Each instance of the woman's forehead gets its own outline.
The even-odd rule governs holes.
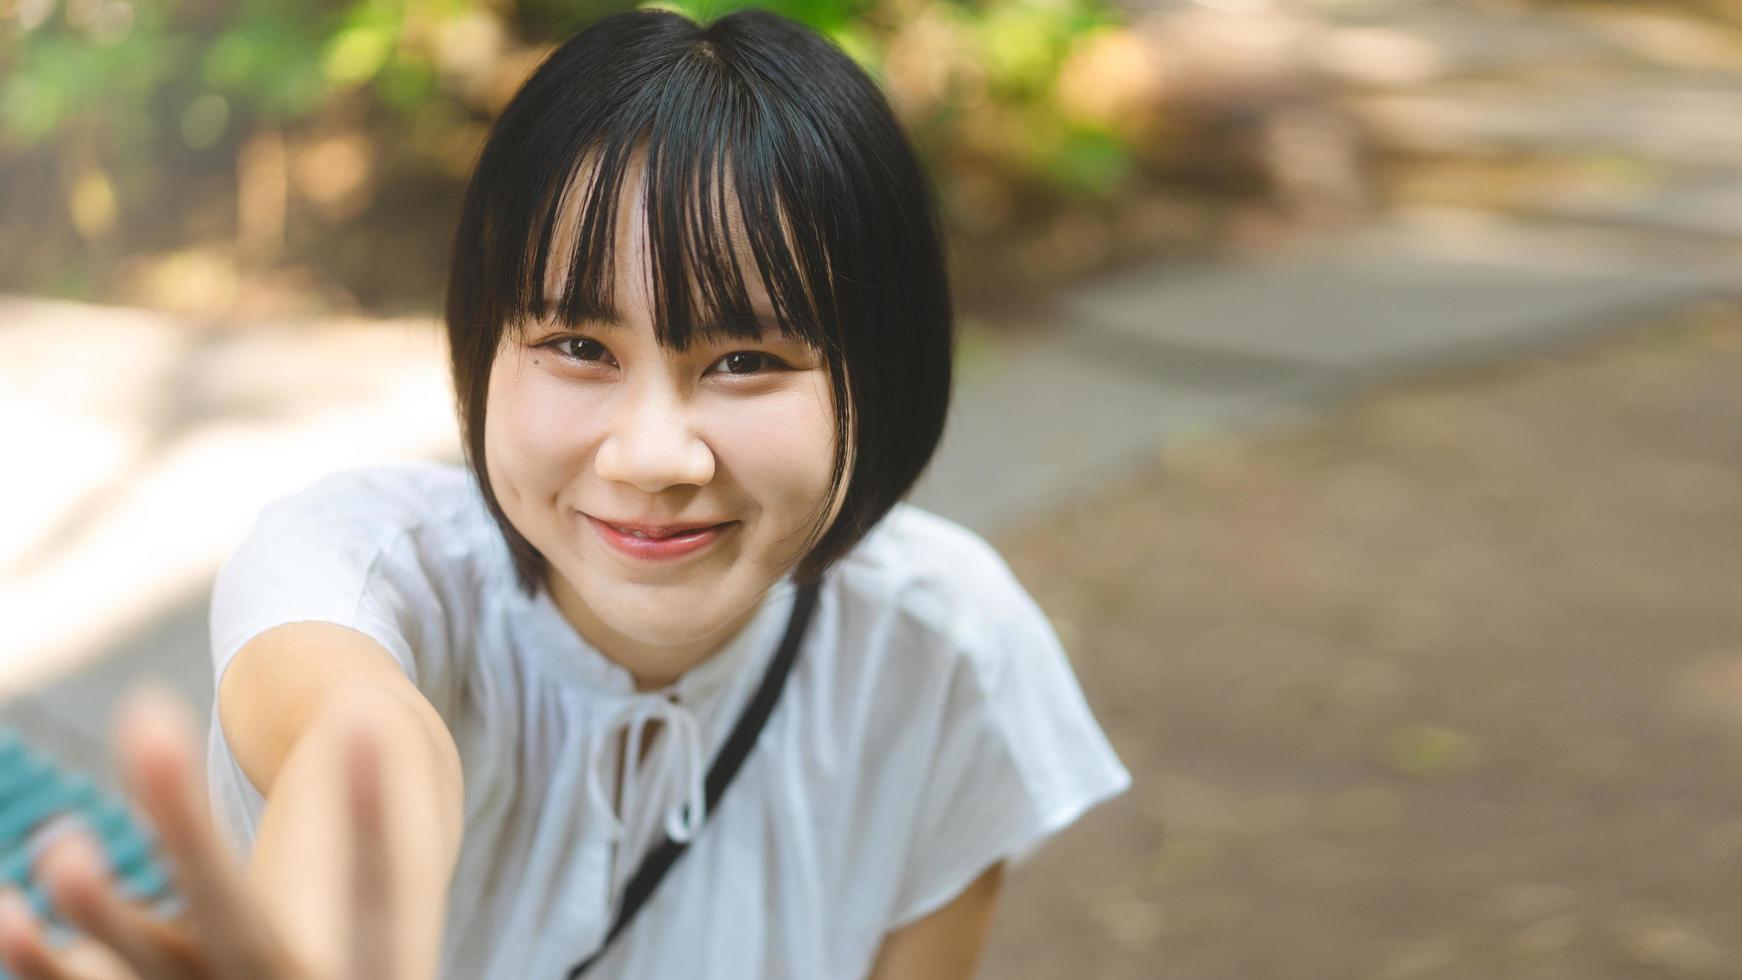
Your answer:
[[[623,320],[632,310],[647,311],[651,319],[654,280],[648,229],[645,152],[638,151],[626,161],[617,196],[610,262],[612,273],[607,300],[609,318]],[[592,184],[598,169],[596,155],[590,155],[579,166],[560,198],[551,237],[543,288],[546,302],[556,306],[565,291]],[[751,306],[759,320],[772,327],[775,318],[771,298],[759,272],[732,179],[731,167],[726,165],[721,188],[711,203],[724,213],[725,236]],[[693,304],[702,305],[700,287],[693,270],[686,270]],[[694,201],[684,201],[682,207],[699,207]]]

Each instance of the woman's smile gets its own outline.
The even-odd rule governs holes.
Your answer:
[[[634,560],[664,562],[694,556],[708,549],[719,539],[739,525],[736,521],[669,533],[653,534],[627,528],[604,521],[589,514],[581,514],[600,537],[618,553]]]

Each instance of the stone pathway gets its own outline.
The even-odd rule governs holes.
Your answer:
[[[1730,123],[1742,101],[1742,77],[1652,74],[1641,76],[1613,76],[1548,83],[1531,79],[1491,81],[1429,90],[1376,94],[1353,100],[1359,114],[1391,148],[1422,153],[1454,153],[1464,155],[1570,154],[1626,156],[1684,169],[1742,169],[1742,131]]]
[[[1574,192],[1548,197],[1544,203],[1544,213],[1567,219],[1688,236],[1708,236],[1721,244],[1742,243],[1742,180],[1732,176],[1717,176],[1706,180],[1689,179],[1667,187],[1649,189],[1625,196]]]
[[[914,500],[989,534],[1026,514],[1045,510],[1143,460],[1171,436],[1258,422],[1312,408],[1374,381],[1463,362],[1484,361],[1579,339],[1735,289],[1722,263],[1701,263],[1673,248],[1651,256],[1538,224],[1478,216],[1416,215],[1389,220],[1350,238],[1237,267],[1194,269],[1142,267],[1068,291],[1048,315],[1063,326],[1048,342],[1005,353],[964,390],[935,465],[916,490]]]
[[[1343,106],[1363,124],[1374,150],[1394,175],[1446,163],[1485,162],[1501,170],[1543,170],[1542,192],[1523,200],[1505,191],[1517,181],[1494,178],[1495,208],[1551,220],[1636,228],[1650,240],[1678,234],[1727,240],[1733,260],[1742,249],[1742,130],[1734,122],[1742,102],[1742,32],[1647,5],[1577,4],[1514,9],[1464,2],[1357,2],[1320,5],[1327,26],[1319,60],[1328,76],[1344,80]],[[1567,174],[1608,174],[1597,189],[1565,188]],[[1419,204],[1436,193],[1416,181],[1409,192]]]
[[[1397,59],[1413,53],[1411,80],[1422,82],[1484,77],[1513,72],[1612,66],[1632,60],[1629,47],[1615,38],[1542,9],[1507,8],[1449,0],[1335,0],[1313,3],[1307,3],[1333,30],[1331,51],[1351,55],[1390,53]],[[1326,60],[1327,70],[1359,80],[1368,77],[1355,66]]]

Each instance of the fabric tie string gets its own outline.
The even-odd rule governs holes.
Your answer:
[[[625,815],[633,811],[643,767],[651,785],[647,792],[656,800],[665,798],[668,782],[675,777],[684,784],[685,798],[667,808],[664,821],[665,833],[678,843],[688,842],[701,827],[706,817],[705,764],[700,726],[692,712],[661,694],[638,695],[621,705],[592,745],[587,776],[589,798],[596,811],[603,815],[610,839],[618,842],[629,832],[609,800],[603,781],[609,765],[603,751],[616,741],[613,736],[621,729],[626,732],[621,798]],[[647,723],[654,721],[663,722],[666,735],[644,766],[638,764]]]

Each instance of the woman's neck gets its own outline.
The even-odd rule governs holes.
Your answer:
[[[614,629],[602,621],[561,576],[552,574],[550,584],[551,596],[560,613],[587,643],[629,672],[638,692],[644,693],[669,686],[685,673],[723,648],[747,626],[763,605],[759,600],[738,616],[709,635],[679,646],[649,645]]]

